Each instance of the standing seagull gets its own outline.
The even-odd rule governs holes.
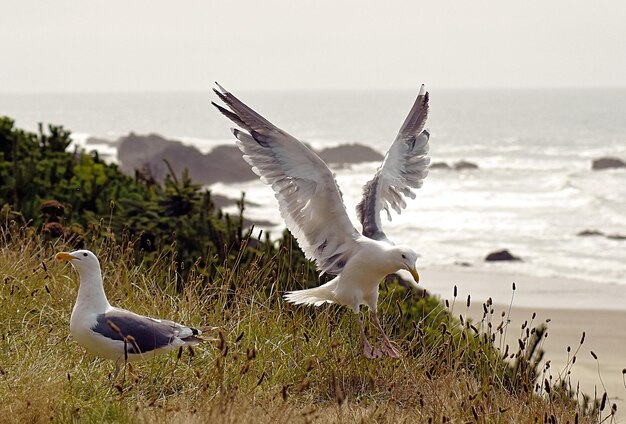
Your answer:
[[[79,344],[95,355],[116,361],[114,380],[119,373],[121,364],[126,361],[133,361],[184,346],[193,346],[205,340],[200,339],[201,331],[170,321],[151,318],[111,306],[106,298],[99,261],[90,250],[78,250],[70,253],[62,252],[56,255],[57,260],[69,261],[79,274],[80,284],[77,299],[73,309],[70,321],[70,332]]]
[[[280,213],[288,228],[296,238],[307,258],[315,261],[320,272],[336,275],[334,279],[319,287],[289,292],[285,296],[287,301],[297,304],[309,304],[318,306],[326,302],[342,304],[351,308],[357,316],[363,339],[364,355],[369,358],[376,358],[385,354],[394,358],[400,357],[400,353],[385,334],[377,314],[378,288],[383,277],[399,270],[408,270],[418,284],[419,276],[415,268],[417,254],[408,247],[394,245],[383,232],[379,213],[384,209],[391,220],[390,207],[398,213],[407,205],[402,196],[416,198],[411,188],[421,188],[429,164],[428,151],[429,132],[423,129],[428,115],[429,97],[423,85],[414,104],[374,178],[364,186],[362,199],[356,209],[363,228],[362,234],[357,231],[348,217],[341,195],[333,174],[325,163],[300,141],[275,126],[216,83],[217,87],[214,91],[228,108],[211,103],[223,114],[248,133],[232,129],[244,158],[264,183],[271,186],[278,201]],[[372,321],[383,338],[382,350],[371,346],[366,336],[363,321],[359,313],[361,304],[369,307]]]

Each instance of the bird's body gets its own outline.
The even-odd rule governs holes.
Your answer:
[[[172,321],[155,319],[111,306],[104,291],[101,271],[97,257],[89,250],[81,250],[70,253],[62,252],[56,255],[56,259],[69,261],[79,273],[80,283],[77,299],[73,309],[70,321],[70,332],[77,342],[93,354],[116,362],[116,376],[122,361],[135,361],[184,346],[191,346],[202,342],[201,331]]]
[[[198,330],[181,325],[171,321],[156,319],[139,315],[127,310],[111,307],[107,310],[99,313],[74,309],[70,322],[70,332],[77,342],[93,354],[100,357],[117,361],[125,359],[129,361],[144,359],[148,356],[166,352],[182,346],[194,345],[202,341],[197,337],[202,333]],[[124,352],[128,352],[126,358]],[[129,335],[133,340],[129,339]]]
[[[341,195],[333,174],[325,163],[302,142],[271,123],[218,84],[214,91],[228,108],[212,103],[223,114],[248,133],[232,129],[244,158],[264,183],[271,186],[277,199],[281,216],[307,258],[315,261],[320,272],[336,275],[334,279],[319,287],[285,293],[285,299],[292,303],[318,306],[327,302],[342,304],[349,307],[358,315],[362,304],[369,307],[373,321],[383,338],[384,344],[381,350],[372,347],[366,337],[362,320],[359,316],[359,324],[362,332],[365,356],[378,357],[383,353],[396,358],[401,355],[385,334],[377,316],[378,286],[386,275],[401,270],[409,271],[417,284],[419,277],[414,267],[418,256],[411,248],[394,245],[383,232],[379,213],[384,209],[391,220],[390,207],[398,213],[407,205],[403,197],[414,198],[413,188],[419,188],[427,174],[429,132],[424,129],[429,107],[429,97],[423,85],[416,100],[376,174],[364,187],[362,200],[357,207],[357,213],[363,228],[362,232],[357,231],[348,217]]]
[[[325,302],[337,303],[349,307],[358,314],[360,305],[365,305],[375,311],[377,310],[378,288],[381,281],[385,276],[398,270],[398,265],[386,254],[395,247],[385,243],[370,239],[363,236],[357,239],[357,247],[338,276],[324,285],[311,289],[295,291],[286,294],[284,298],[295,304],[312,304],[316,306]]]

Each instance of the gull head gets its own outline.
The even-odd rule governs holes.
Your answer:
[[[405,246],[395,246],[390,249],[391,253],[391,258],[394,263],[396,270],[406,270],[410,272],[416,283],[419,283],[419,275],[416,269],[416,262],[418,257],[417,253],[410,248]]]
[[[90,250],[78,250],[73,252],[60,252],[55,257],[57,260],[68,261],[76,270],[80,275],[88,275],[92,273],[100,274],[100,266],[98,258]]]

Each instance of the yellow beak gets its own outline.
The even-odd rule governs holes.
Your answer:
[[[74,259],[75,259],[70,253],[66,252],[61,252],[57,254],[56,254],[55,258],[58,260],[61,260],[70,261]]]
[[[419,275],[416,269],[414,268],[410,268],[409,271],[415,280],[416,283],[419,283],[420,277],[419,279]]]

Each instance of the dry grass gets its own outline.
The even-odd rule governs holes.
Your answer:
[[[175,291],[178,282],[174,265],[164,258],[148,268],[133,261],[129,246],[103,242],[89,247],[101,258],[107,294],[113,304],[145,314],[169,318],[196,326],[211,325],[220,326],[219,341],[197,346],[193,356],[188,352],[160,356],[135,365],[136,377],[128,372],[114,383],[108,379],[114,364],[87,354],[69,335],[69,319],[77,291],[77,277],[69,266],[52,260],[54,253],[67,247],[42,243],[35,234],[14,232],[2,238],[0,261],[0,414],[2,422],[199,422],[355,422],[596,422],[599,414],[590,415],[562,392],[552,395],[506,390],[499,369],[469,370],[463,356],[463,345],[452,349],[423,346],[423,354],[405,357],[400,360],[384,359],[370,362],[361,356],[357,326],[351,313],[338,307],[310,309],[284,304],[277,289],[267,296],[259,288],[271,285],[272,279],[255,266],[248,269],[225,269],[221,279],[206,284],[192,275],[181,294]],[[401,347],[420,341],[400,340]]]

